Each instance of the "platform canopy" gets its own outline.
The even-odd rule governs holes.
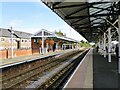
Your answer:
[[[120,2],[114,2],[109,0],[109,2],[106,2],[106,0],[96,0],[98,2],[93,2],[94,0],[89,0],[87,3],[86,0],[42,0],[42,2],[48,6],[51,9],[59,16],[68,24],[80,34],[90,42],[94,42],[97,41],[100,36],[103,35],[103,31],[104,32],[110,27],[110,23],[109,25],[104,18],[105,18],[113,22],[117,19],[119,14],[120,14]],[[115,31],[114,27],[112,27],[113,29],[113,31]],[[115,26],[118,27],[118,25]]]
[[[71,38],[69,38],[65,36],[61,36],[56,34],[57,33],[51,32],[45,29],[42,29],[40,30],[31,36],[33,38],[43,38],[41,37],[48,38],[55,38],[60,39],[66,41],[77,43],[80,42]],[[44,33],[42,37],[42,31]]]

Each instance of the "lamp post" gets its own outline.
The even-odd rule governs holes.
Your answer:
[[[12,29],[12,27],[10,27],[11,33],[11,58],[13,58],[13,33],[14,33]]]

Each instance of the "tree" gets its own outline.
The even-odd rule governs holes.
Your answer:
[[[88,44],[90,43],[86,41],[86,42],[82,40],[81,40],[79,44],[84,47],[90,47],[92,45]]]
[[[64,36],[64,35],[60,30],[59,32],[55,31],[55,35],[56,34],[60,36]]]

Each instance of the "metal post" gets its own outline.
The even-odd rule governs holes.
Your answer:
[[[12,27],[10,27],[11,31],[11,58],[13,58],[13,33],[14,33],[12,29]]]
[[[64,50],[66,50],[66,44],[64,44]]]
[[[118,61],[119,59],[118,66],[118,70],[119,68],[118,72],[120,75],[120,14],[118,18],[119,18],[118,21],[119,19],[118,23],[118,27],[119,27],[118,31],[119,33],[118,32],[119,38],[119,57]]]
[[[99,48],[99,52],[102,53],[102,44],[101,39],[99,39],[99,43],[100,47]]]
[[[72,49],[74,49],[73,43],[72,45]]]
[[[78,44],[77,42],[77,49],[79,49]]]
[[[104,39],[102,35],[102,56],[104,52]]]
[[[44,31],[42,29],[42,54],[44,54]]]
[[[58,50],[58,43],[56,43],[56,50]]]
[[[99,47],[98,52],[100,51],[100,40],[99,38],[98,47]]]
[[[71,44],[69,44],[69,49],[71,49]]]
[[[104,57],[106,57],[106,35],[104,31]]]
[[[62,51],[64,49],[64,45],[62,43]]]
[[[48,47],[49,47],[47,42],[46,47],[46,53],[48,53]]]
[[[108,31],[108,62],[111,62],[111,28],[109,28]]]

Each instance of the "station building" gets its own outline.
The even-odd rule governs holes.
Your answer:
[[[11,57],[11,48],[13,48],[14,52],[13,53],[14,57],[27,55],[31,54],[31,38],[32,34],[24,32],[18,31],[12,30],[12,31],[9,29],[0,28],[0,57],[1,55],[0,59],[12,58]],[[11,32],[13,31],[13,40],[11,36],[12,33]]]
[[[41,53],[46,53],[50,51],[54,51],[55,50],[53,49],[58,50],[73,49],[78,47],[78,43],[77,45],[78,41],[76,40],[74,40],[65,36],[61,36],[53,32],[47,31],[49,30],[41,29],[41,30],[35,33],[31,38],[31,43],[33,44],[31,44],[33,52],[35,51],[39,51]]]
[[[17,31],[13,30],[0,28],[0,56],[1,56],[0,59],[4,59],[13,57],[29,55],[36,54],[42,54],[47,53],[51,51],[62,50],[68,49],[72,49],[77,48],[78,42],[78,41],[72,39],[67,37],[58,35],[53,32],[51,32],[47,30],[43,29],[39,31],[34,34],[27,33],[25,32]],[[12,31],[15,32],[13,34],[13,40],[12,42],[12,37],[11,37]],[[13,49],[13,55],[12,52],[12,47]]]
[[[16,49],[21,49],[24,48],[22,49],[27,48],[31,48],[31,38],[32,34],[24,32],[19,31],[15,31],[14,29],[13,33],[14,31],[13,36],[13,48]],[[0,50],[9,49],[11,49],[11,41],[12,43],[11,36],[11,30],[7,29],[0,28]]]

